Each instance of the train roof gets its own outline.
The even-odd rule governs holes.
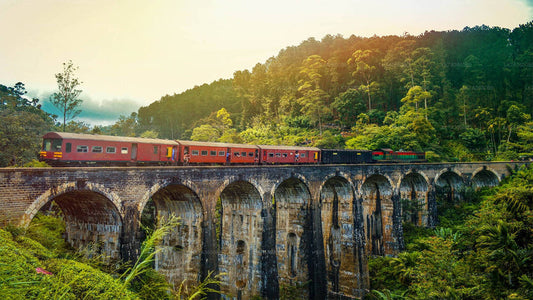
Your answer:
[[[267,150],[285,150],[312,151],[320,151],[320,149],[315,147],[308,147],[294,146],[290,146],[270,145],[258,145],[259,148]]]
[[[177,141],[161,139],[145,138],[132,137],[114,136],[105,135],[83,134],[74,133],[58,132],[49,132],[44,135],[43,138],[54,138],[82,140],[104,141],[113,142],[127,142],[136,143],[159,144],[174,145],[178,145]]]
[[[178,140],[177,142],[182,145],[187,146],[197,146],[214,147],[235,148],[243,148],[254,149],[258,149],[258,146],[249,144],[238,144],[228,143],[210,142],[192,141]]]

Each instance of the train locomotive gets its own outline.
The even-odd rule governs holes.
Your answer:
[[[321,149],[313,147],[258,145],[206,142],[127,137],[56,132],[48,132],[43,137],[42,149],[40,153],[40,160],[46,162],[52,166],[109,166],[124,165],[128,166],[141,165],[238,165],[271,164],[353,164],[385,162],[418,162],[425,161],[425,152],[395,151],[388,149],[382,149],[374,151],[362,150],[332,149]]]

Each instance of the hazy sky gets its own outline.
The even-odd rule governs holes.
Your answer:
[[[92,118],[92,123],[97,123],[95,115],[101,114],[103,120],[113,123],[120,113],[127,115],[167,94],[180,93],[195,86],[222,78],[231,78],[235,71],[249,69],[275,55],[283,48],[297,45],[311,36],[319,40],[327,34],[348,36],[400,35],[406,32],[417,35],[427,30],[460,30],[467,26],[483,25],[498,26],[512,29],[533,19],[533,0],[363,0],[276,0],[264,1],[242,0],[144,0],[0,0],[0,84],[10,86],[22,81],[31,95],[43,100],[57,88],[54,74],[62,71],[62,63],[71,60],[79,67],[77,74],[82,82],[85,118]]]

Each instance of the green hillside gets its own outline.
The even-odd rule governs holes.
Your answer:
[[[196,139],[276,144],[312,144],[317,146],[371,149],[385,147],[396,149],[432,151],[435,160],[466,160],[515,159],[532,154],[531,140],[533,101],[533,22],[511,30],[495,27],[479,26],[458,31],[437,32],[429,31],[419,36],[348,37],[326,35],[321,41],[310,38],[299,45],[282,49],[278,55],[258,64],[251,70],[236,71],[231,79],[221,80],[193,88],[181,94],[167,95],[138,111],[138,133],[147,130],[157,131],[164,138],[195,138],[194,131],[201,132]],[[226,109],[232,122],[231,126],[222,126],[215,113],[222,108]]]

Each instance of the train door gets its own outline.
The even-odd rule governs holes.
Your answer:
[[[179,150],[177,146],[173,146],[172,149],[172,159],[171,157],[172,162],[176,163],[178,161],[179,155]]]
[[[183,165],[188,165],[190,164],[191,154],[188,146],[185,146],[183,150],[183,155],[182,159]]]
[[[227,148],[226,151],[226,165],[229,165],[231,162],[231,148]]]
[[[131,159],[132,161],[136,161],[137,159],[137,154],[138,144],[134,143],[131,148],[132,149],[131,154]]]

